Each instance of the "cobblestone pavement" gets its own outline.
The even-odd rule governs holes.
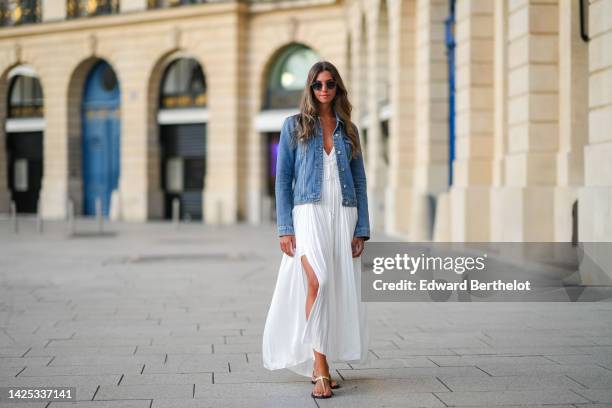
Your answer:
[[[0,407],[132,407],[137,408],[244,407],[412,407],[481,406],[612,407],[612,303],[369,303],[372,363],[367,366],[332,364],[332,373],[343,385],[330,400],[315,400],[310,397],[312,386],[308,380],[285,370],[270,372],[261,366],[261,335],[281,256],[273,226],[204,227],[200,224],[182,224],[177,230],[169,223],[126,223],[106,225],[106,235],[95,235],[95,224],[78,221],[76,235],[69,234],[65,223],[46,223],[43,235],[37,234],[34,220],[21,221],[19,234],[14,234],[8,221],[0,221],[0,386],[76,386],[78,403],[0,403]]]

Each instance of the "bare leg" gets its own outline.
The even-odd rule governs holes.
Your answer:
[[[306,319],[309,319],[311,310],[317,296],[319,287],[319,283],[316,275],[305,255],[302,254],[301,261],[307,276],[308,282],[308,292],[306,302]],[[330,377],[329,368],[325,355],[313,350],[315,362],[314,363],[314,370],[317,376],[322,375]],[[325,381],[317,381],[313,392],[316,395],[331,395],[330,383]]]

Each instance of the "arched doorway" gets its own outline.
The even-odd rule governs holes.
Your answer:
[[[102,215],[108,216],[110,208],[111,195],[114,190],[118,189],[120,170],[120,89],[118,80],[112,67],[106,61],[100,61],[93,66],[86,78],[81,112],[82,118],[83,196],[84,196],[83,211],[85,215],[96,215],[96,202],[100,202]]]
[[[180,218],[184,220],[203,220],[203,195],[206,170],[206,145],[208,116],[207,105],[207,88],[205,76],[200,64],[194,58],[180,58],[171,62],[166,68],[162,77],[158,116],[160,141],[162,189],[164,193],[164,217],[169,220],[172,216],[172,204],[175,198],[179,200]]]
[[[43,97],[42,88],[34,70],[26,66],[19,66],[10,71],[8,75],[9,79],[8,98],[7,102],[8,110],[6,125],[6,146],[8,170],[8,185],[12,201],[15,202],[17,213],[36,213],[37,209],[43,173],[43,134],[44,128]]]
[[[302,44],[295,43],[285,47],[277,53],[270,65],[265,81],[266,85],[263,103],[264,108],[259,114],[256,121],[256,129],[264,136],[265,150],[265,173],[266,177],[264,203],[264,209],[270,209],[269,220],[275,220],[275,191],[276,160],[281,127],[284,119],[288,116],[298,112],[300,99],[305,86],[308,72],[312,65],[320,59],[319,55],[310,48]]]

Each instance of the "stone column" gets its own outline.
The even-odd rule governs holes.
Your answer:
[[[66,95],[68,94],[69,75],[65,70],[58,67],[49,66],[45,71],[40,73],[41,82],[44,87],[44,113],[46,125],[43,137],[43,175],[39,199],[41,206],[41,216],[46,219],[63,219],[67,213],[68,185],[68,171],[69,167],[68,158],[68,120]]]
[[[518,2],[509,2],[508,51],[508,147],[506,159],[506,186],[504,190],[502,218],[498,220],[503,230],[499,237],[504,241],[550,241],[554,239],[554,187],[556,183],[556,159],[558,147],[558,6],[555,2],[543,3],[533,0]]]
[[[351,80],[349,92],[349,98],[353,106],[352,121],[361,129],[361,120],[365,113],[363,108],[366,102],[364,95],[364,90],[367,86],[367,82],[363,80],[367,70],[367,59],[363,58],[364,54],[363,49],[367,47],[367,38],[365,34],[365,30],[362,24],[363,22],[358,7],[354,7],[355,9],[353,19],[351,26],[351,69]],[[363,137],[361,137],[362,141],[363,144]]]
[[[241,103],[245,98],[244,79],[240,77],[241,55],[245,53],[245,36],[243,32],[245,5],[238,5],[235,12],[226,16],[227,21],[223,29],[219,29],[217,40],[225,45],[206,55],[207,62],[210,121],[208,125],[207,150],[207,169],[203,205],[204,220],[206,224],[231,224],[236,222],[238,218],[239,182],[239,151],[241,152],[242,135],[246,132],[245,118],[241,111]]]
[[[160,186],[159,141],[151,138],[148,132],[148,118],[149,104],[158,104],[157,99],[151,99],[147,101],[147,92],[148,78],[142,76],[141,72],[146,72],[151,61],[146,54],[140,54],[133,49],[117,58],[119,66],[112,66],[121,80],[121,104],[120,108],[121,116],[121,162],[119,184],[119,207],[118,212],[121,219],[132,221],[143,221],[154,218],[161,218],[163,214],[163,196]]]
[[[612,55],[610,51],[612,47],[612,0],[594,0],[589,7],[589,104],[588,120],[589,124],[588,143],[584,150],[584,185],[579,194],[579,240],[585,242],[598,241],[612,241],[612,166],[611,162],[612,154],[612,120]]]
[[[489,237],[491,241],[498,242],[502,240],[503,234],[503,228],[500,221],[503,217],[503,188],[505,184],[505,158],[507,147],[507,118],[508,102],[507,98],[508,92],[508,11],[507,0],[494,2],[493,32],[494,36],[493,54],[494,58],[493,65],[493,112],[494,116],[493,129],[493,152],[492,175],[492,184],[490,196],[489,221]]]
[[[379,115],[379,86],[380,76],[380,71],[382,67],[378,48],[381,41],[388,41],[388,38],[380,38],[379,33],[379,22],[380,6],[375,2],[377,8],[367,15],[367,52],[368,60],[367,85],[368,135],[367,152],[365,156],[368,188],[368,202],[370,221],[370,226],[372,231],[384,229],[385,195],[385,186],[386,170],[383,157],[383,147]]]
[[[386,229],[389,234],[403,236],[408,236],[409,232],[415,154],[414,149],[416,124],[415,119],[415,76],[416,52],[415,48],[416,24],[416,1],[412,0],[405,1],[389,0],[390,34],[390,102],[391,114],[389,126],[389,180],[386,190]]]
[[[444,38],[444,21],[448,14],[448,2],[444,0],[417,0],[416,21],[416,94],[415,107],[416,121],[414,173],[414,181],[410,212],[410,239],[414,241],[432,239],[433,211],[432,205],[439,193],[446,191],[448,186],[448,84],[447,65]]]
[[[456,4],[456,107],[455,138],[456,154],[453,164],[454,170],[450,197],[451,219],[451,239],[458,242],[471,241],[489,241],[489,195],[492,176],[493,134],[493,47],[494,43],[493,20],[493,2],[486,0],[459,0]]]
[[[588,44],[581,39],[580,32],[580,25],[579,8],[574,0],[560,0],[559,7],[559,151],[557,157],[557,188],[555,194],[555,240],[568,242],[578,232],[574,230],[573,207],[578,197],[578,190],[584,183],[584,146],[588,140]]]

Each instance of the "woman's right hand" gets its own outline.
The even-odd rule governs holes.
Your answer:
[[[295,242],[295,235],[286,235],[280,237],[280,246],[282,251],[289,256],[293,257],[295,250],[296,245]]]

